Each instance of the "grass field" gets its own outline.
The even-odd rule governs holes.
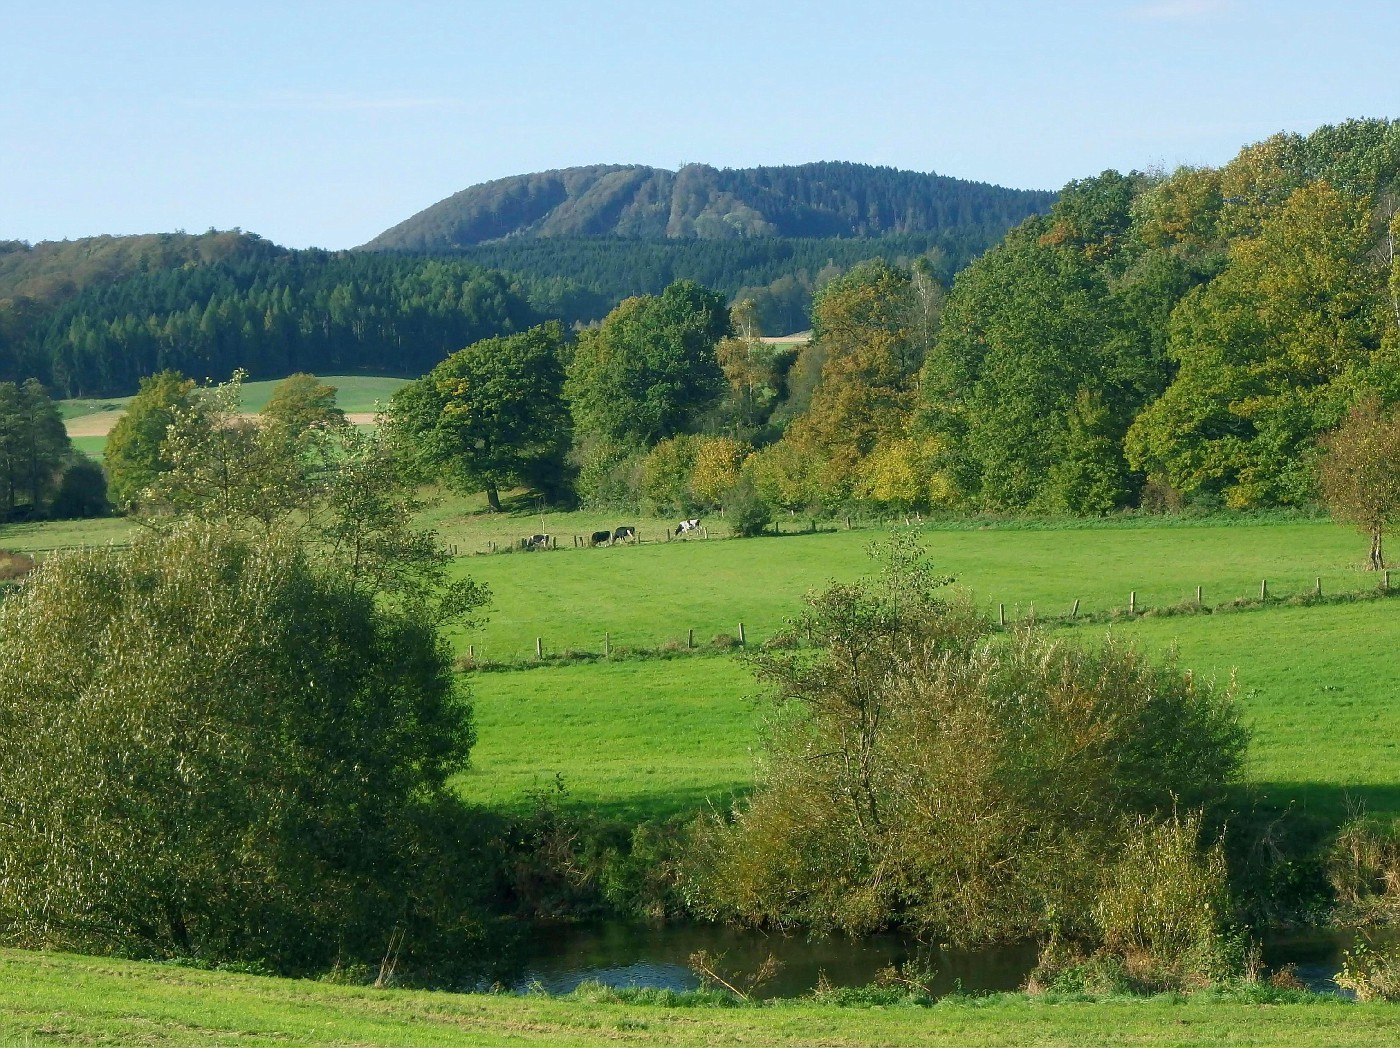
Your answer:
[[[497,807],[515,807],[525,802],[530,791],[549,788],[559,774],[572,802],[621,818],[662,816],[696,808],[708,799],[721,803],[752,782],[752,751],[759,713],[751,698],[759,691],[748,669],[736,657],[714,656],[667,660],[571,665],[517,672],[472,674],[479,739],[472,756],[472,769],[458,779],[459,788],[471,800]]]
[[[547,650],[600,649],[606,630],[615,644],[656,645],[686,637],[688,628],[707,643],[717,633],[735,633],[741,620],[751,638],[766,639],[798,608],[802,594],[833,579],[847,580],[877,570],[866,549],[889,532],[873,529],[726,541],[657,542],[634,546],[475,557],[458,560],[458,569],[490,585],[497,600],[489,622],[476,639],[479,656],[498,660],[531,654],[538,636]],[[1197,584],[1210,605],[1257,594],[1264,577],[1275,595],[1309,591],[1320,576],[1326,593],[1375,587],[1376,577],[1359,569],[1367,547],[1354,533],[1324,520],[1207,527],[1127,527],[1074,530],[1004,529],[927,530],[923,537],[935,566],[958,580],[988,612],[1004,603],[1009,617],[1020,618],[1033,606],[1041,615],[1066,614],[1076,598],[1085,613],[1127,606],[1130,591],[1136,591],[1139,608],[1172,605],[1194,598]]]
[[[82,398],[59,401],[58,405],[75,445],[89,457],[102,458],[107,432],[124,411],[132,397],[114,398]],[[322,381],[337,388],[337,405],[349,415],[366,416],[387,401],[408,380],[373,376],[327,376]],[[242,407],[245,412],[258,413],[265,407],[279,381],[246,382],[242,387]]]
[[[7,1044],[262,1045],[465,1046],[519,1044],[581,1045],[772,1045],[883,1046],[887,1045],[1161,1046],[1376,1046],[1400,1042],[1400,1007],[1314,999],[1303,1003],[1253,1004],[1224,1000],[1160,998],[1099,1003],[1050,1003],[1017,995],[948,999],[932,1007],[842,1008],[804,1000],[750,1007],[685,1007],[617,1002],[602,994],[561,998],[447,994],[341,986],[67,955],[0,951],[0,1040]]]
[[[670,813],[710,799],[722,802],[749,781],[756,720],[751,676],[735,657],[713,656],[651,661],[565,664],[517,672],[473,674],[480,740],[461,788],[474,800],[511,806],[561,773],[573,800],[623,815]],[[1244,713],[1255,730],[1249,774],[1276,798],[1338,816],[1350,800],[1380,814],[1400,811],[1400,600],[1139,619],[1112,628],[1154,650],[1177,644],[1183,666],[1224,678],[1236,667]],[[692,627],[700,646],[744,622],[751,643],[767,637],[798,609],[804,591],[873,570],[865,548],[886,533],[871,529],[740,541],[708,541],[459,558],[455,568],[490,584],[497,599],[485,629],[453,637],[460,650],[472,643],[480,659],[530,658],[537,636],[552,653],[572,648],[600,651],[606,630],[614,647],[683,642]],[[1324,521],[1094,527],[942,527],[923,534],[933,559],[990,610],[1005,602],[1009,614],[1063,614],[1077,597],[1084,613],[1124,605],[1134,589],[1141,607],[1169,605],[1191,598],[1198,583],[1209,605],[1256,594],[1262,577],[1275,595],[1309,590],[1320,575],[1326,592],[1375,587],[1376,579],[1357,568],[1366,546],[1356,534]],[[0,541],[8,549],[39,549],[122,540],[132,525],[120,519],[9,526]],[[438,524],[505,534],[526,529],[528,515],[475,515],[472,501],[455,499],[433,512]],[[557,514],[545,519],[558,535],[580,534],[605,517]],[[1065,635],[1091,640],[1108,627],[1082,624]]]
[[[554,666],[513,672],[471,674],[480,739],[461,787],[472,800],[508,807],[522,803],[527,792],[561,775],[573,801],[619,814],[667,815],[709,800],[722,804],[752,781],[751,753],[762,708],[752,702],[759,688],[739,658],[721,656]],[[1246,776],[1279,805],[1290,802],[1334,820],[1343,816],[1350,801],[1379,816],[1400,814],[1400,600],[1317,607],[1277,608],[1210,615],[1137,620],[1110,628],[1151,651],[1177,646],[1181,665],[1226,681],[1235,669],[1243,716],[1253,733]],[[1059,631],[1065,638],[1090,643],[1110,627],[1084,626]]]

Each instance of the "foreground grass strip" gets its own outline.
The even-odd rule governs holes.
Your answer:
[[[346,987],[76,956],[0,951],[0,1039],[7,1043],[182,1045],[553,1045],[899,1045],[1180,1046],[1238,1044],[1258,1046],[1353,1046],[1391,1044],[1400,1038],[1400,1007],[1327,1001],[1278,1005],[1163,1000],[1048,1004],[1013,995],[949,1001],[933,1007],[845,1008],[801,1002],[742,1008],[683,1008],[532,997],[461,995]]]

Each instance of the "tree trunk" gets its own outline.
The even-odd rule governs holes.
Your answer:
[[[1382,529],[1379,525],[1372,528],[1370,559],[1370,570],[1376,571],[1385,570],[1385,565],[1383,557],[1382,536]]]
[[[486,489],[489,510],[492,512],[501,512],[501,506],[498,491],[495,486],[488,486]]]

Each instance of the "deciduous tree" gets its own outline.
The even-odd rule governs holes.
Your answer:
[[[408,455],[431,473],[464,490],[485,490],[491,509],[500,510],[500,489],[515,484],[534,484],[547,491],[558,490],[570,435],[568,413],[563,398],[562,329],[553,321],[517,335],[483,340],[453,354],[421,379],[397,391],[387,407],[391,430]]]
[[[124,510],[138,504],[158,474],[170,467],[162,458],[162,450],[168,431],[178,412],[188,413],[196,409],[195,383],[177,372],[168,370],[141,380],[141,388],[110,432],[105,451],[105,462],[113,504]]]
[[[1400,518],[1400,419],[1394,410],[1383,411],[1377,398],[1371,397],[1357,404],[1340,427],[1322,438],[1324,453],[1319,463],[1318,478],[1319,491],[1329,511],[1336,520],[1356,526],[1370,535],[1369,570],[1385,569],[1383,542],[1385,528]]]
[[[695,420],[723,394],[724,376],[715,357],[715,345],[730,332],[730,317],[722,296],[691,281],[678,281],[658,295],[626,299],[596,329],[581,335],[569,373],[567,392],[576,424],[582,432],[614,440],[621,444],[646,446],[691,428]]]

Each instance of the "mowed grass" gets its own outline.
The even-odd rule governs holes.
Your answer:
[[[874,528],[740,540],[698,540],[462,558],[455,568],[489,585],[496,599],[488,622],[474,639],[479,658],[506,659],[533,655],[537,637],[551,653],[571,649],[601,650],[605,631],[614,645],[654,646],[686,638],[690,628],[706,644],[717,633],[735,634],[741,620],[751,640],[765,640],[798,610],[803,594],[832,580],[850,580],[879,570],[866,550],[889,533]],[[1360,570],[1367,546],[1355,533],[1325,520],[1207,526],[1105,527],[1086,529],[927,529],[921,535],[936,568],[954,577],[989,614],[1004,603],[1008,617],[1067,614],[1076,598],[1085,613],[1126,607],[1134,590],[1139,608],[1174,605],[1193,599],[1198,584],[1208,605],[1259,594],[1261,579],[1268,579],[1271,595],[1310,591],[1319,576],[1327,593],[1375,587],[1376,576]]]
[[[664,816],[708,801],[723,805],[753,782],[752,756],[765,706],[753,701],[761,690],[741,660],[731,657],[698,657],[661,661],[579,664],[470,676],[480,737],[470,771],[459,782],[470,799],[508,808],[526,803],[528,790],[548,785],[559,773],[573,801],[624,815]],[[1375,816],[1400,816],[1400,600],[1140,620],[1111,627],[1112,632],[1158,654],[1176,647],[1180,666],[1214,677],[1224,687],[1235,672],[1242,717],[1252,732],[1246,775],[1279,807],[1291,803],[1336,822],[1358,804]],[[1086,625],[1057,631],[1070,642],[1095,643],[1110,628]]]
[[[515,1044],[708,1046],[717,1044],[866,1046],[931,1045],[1144,1046],[1376,1046],[1400,1042],[1400,1007],[1384,1004],[1353,1004],[1336,999],[1265,1005],[1203,999],[1158,999],[1053,1004],[1019,995],[947,999],[932,1007],[843,1008],[797,1000],[734,1008],[626,1004],[598,998],[458,994],[358,987],[196,970],[122,960],[0,950],[0,1042],[29,1044],[474,1046]]]
[[[458,778],[457,786],[469,800],[502,809],[528,805],[532,791],[553,791],[557,774],[568,792],[567,802],[620,818],[659,817],[697,808],[707,801],[723,804],[752,783],[752,752],[761,711],[752,700],[760,690],[745,664],[734,657],[710,656],[666,660],[567,665],[526,671],[470,674],[479,739],[472,753],[471,769]]]
[[[1270,609],[1201,616],[1146,619],[1114,626],[1111,631],[1150,650],[1175,646],[1181,665],[1227,683],[1233,670],[1244,718],[1253,730],[1246,774],[1278,805],[1292,804],[1336,821],[1354,809],[1385,816],[1400,815],[1400,600]]]

